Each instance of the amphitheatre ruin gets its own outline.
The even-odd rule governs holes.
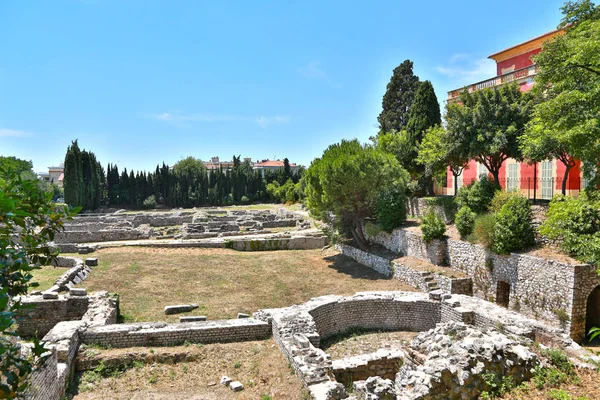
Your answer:
[[[594,267],[565,257],[549,258],[534,253],[495,255],[478,245],[450,237],[426,243],[418,230],[407,226],[370,237],[373,246],[366,252],[348,242],[329,244],[320,224],[299,208],[266,205],[162,211],[94,213],[77,215],[55,239],[54,245],[62,252],[53,266],[45,266],[38,273],[43,285],[20,300],[35,306],[19,324],[18,333],[24,338],[38,336],[50,350],[49,356],[33,373],[27,395],[30,399],[62,399],[69,387],[77,398],[202,398],[426,399],[473,398],[493,389],[488,374],[509,378],[516,384],[527,381],[542,361],[532,346],[563,349],[577,367],[594,368],[600,359],[581,345],[588,327],[600,323],[600,280]],[[426,206],[412,201],[410,214],[418,217]]]

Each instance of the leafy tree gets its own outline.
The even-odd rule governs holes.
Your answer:
[[[35,178],[35,174],[33,172],[33,166],[31,161],[22,160],[17,158],[13,156],[0,156],[0,178],[6,178],[12,173],[20,175],[25,178]]]
[[[413,61],[406,60],[394,69],[391,79],[387,86],[386,92],[383,97],[382,106],[383,109],[378,118],[379,126],[381,132],[400,131],[406,127],[409,119],[409,114],[419,82],[419,78],[413,74]]]
[[[380,150],[394,155],[399,162],[403,167],[412,165],[417,150],[413,136],[406,130],[398,131],[399,132],[394,131],[387,133],[381,133],[376,139],[377,146]]]
[[[446,172],[446,168],[450,168],[454,178],[454,194],[458,193],[458,178],[464,169],[468,167],[469,157],[468,148],[461,145],[459,141],[455,138],[453,132],[447,130],[440,126],[435,126],[428,129],[425,133],[419,149],[417,161],[425,166],[429,173],[435,176],[445,176]]]
[[[563,152],[584,162],[584,172],[588,177],[592,175],[600,158],[600,81],[600,39],[600,7],[587,0],[574,2],[567,2],[562,9],[564,17],[559,27],[565,27],[566,33],[544,44],[543,51],[534,57],[534,61],[538,64],[539,70],[535,78],[534,92],[540,100],[534,107],[532,121],[529,125],[527,136],[535,142],[547,137],[553,151],[549,156],[555,156]]]
[[[15,398],[27,388],[27,378],[35,364],[46,350],[36,339],[32,350],[33,360],[23,355],[16,341],[15,324],[17,318],[22,316],[23,307],[19,301],[12,301],[13,297],[26,294],[29,288],[37,286],[30,271],[40,268],[36,265],[46,263],[57,255],[46,244],[53,239],[56,232],[62,229],[65,218],[73,215],[77,210],[66,212],[64,208],[51,203],[52,194],[41,189],[36,180],[23,179],[17,175],[13,174],[0,179],[0,356],[0,398]]]
[[[173,170],[176,174],[181,175],[197,176],[205,173],[206,167],[205,169],[204,163],[200,160],[191,156],[187,157],[179,161],[173,166]]]
[[[305,175],[306,183],[306,203],[309,209],[314,214],[325,218],[331,212],[338,226],[348,226],[351,234],[361,248],[366,249],[366,241],[362,228],[365,218],[375,217],[376,203],[380,192],[394,186],[403,191],[405,187],[408,175],[398,162],[394,156],[369,145],[362,145],[356,139],[351,141],[344,140],[327,148],[321,157],[314,160]]]
[[[521,159],[522,155],[519,146],[518,140],[530,118],[531,108],[531,96],[520,91],[519,86],[515,83],[495,89],[489,88],[470,93],[465,90],[460,97],[460,103],[448,103],[446,117],[448,129],[457,142],[456,145],[465,147],[468,151],[469,156],[484,165],[490,172],[499,186],[499,171],[504,161],[509,158]]]

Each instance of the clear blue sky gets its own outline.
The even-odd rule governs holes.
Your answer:
[[[111,162],[130,169],[152,169],[162,161],[172,164],[188,154],[205,160],[214,155],[229,160],[233,154],[259,159],[276,157],[307,165],[329,145],[343,138],[358,138],[364,142],[375,132],[383,94],[393,68],[407,58],[412,60],[420,80],[431,80],[442,105],[447,91],[495,75],[495,66],[486,56],[555,28],[559,21],[561,0],[455,1],[259,1],[42,0],[36,1],[2,0],[0,6],[0,155],[12,155],[33,161],[36,172],[63,161],[67,145],[78,137],[80,146],[93,151],[104,165]]]

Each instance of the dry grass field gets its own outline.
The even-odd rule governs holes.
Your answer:
[[[173,364],[138,364],[132,368],[122,371],[85,372],[77,376],[73,392],[70,397],[77,400],[130,399],[194,399],[198,400],[257,399],[267,400],[272,399],[290,400],[309,399],[308,395],[272,339],[263,341],[221,344],[197,345],[150,349],[142,348],[95,350],[101,352],[103,357],[114,357],[120,353],[136,351],[163,353],[184,351],[198,356],[198,361]],[[223,374],[244,384],[245,390],[235,393],[218,382]]]
[[[162,249],[140,248],[113,248],[100,250],[93,255],[99,257],[99,265],[81,285],[91,291],[104,290],[120,294],[121,313],[126,321],[178,321],[179,316],[164,316],[164,307],[169,305],[195,303],[201,307],[190,314],[197,315],[206,315],[208,319],[222,319],[235,318],[238,312],[251,313],[263,308],[282,307],[304,302],[312,297],[329,294],[350,295],[359,291],[382,290],[416,290],[396,280],[388,279],[344,256],[332,250],[301,250],[258,252],[240,252],[228,249]]]

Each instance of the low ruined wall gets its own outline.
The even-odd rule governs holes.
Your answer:
[[[445,292],[453,294],[457,294],[472,295],[473,291],[472,287],[473,283],[471,278],[452,278],[439,274],[433,274],[433,278],[438,284],[439,288]]]
[[[445,240],[441,240],[435,239],[427,244],[419,234],[399,228],[394,230],[390,233],[383,231],[374,236],[367,235],[368,240],[381,245],[394,252],[404,256],[412,256],[430,262],[435,265],[446,265],[448,256],[447,244]]]
[[[25,392],[24,398],[28,400],[57,400],[63,398],[67,384],[68,372],[64,366],[59,367],[56,351],[52,351],[51,354],[41,365],[34,369],[29,378],[30,385]]]
[[[150,234],[134,229],[105,229],[107,230],[91,231],[65,231],[56,234],[55,241],[57,244],[68,243],[86,243],[97,242],[114,241],[129,240],[148,239]]]
[[[372,376],[376,375],[386,379],[396,380],[395,378],[400,366],[407,355],[404,351],[397,349],[380,349],[373,353],[344,358],[332,361],[332,371],[337,381],[346,384],[359,380],[364,380]]]
[[[404,265],[397,261],[392,261],[393,268],[394,278],[402,281],[413,287],[425,292],[429,291],[429,289],[423,273]]]
[[[215,321],[169,324],[160,322],[150,323],[119,324],[94,327],[88,329],[80,335],[84,343],[118,348],[142,346],[174,346],[181,345],[186,342],[197,343],[221,343],[264,339],[270,336],[271,330],[268,323],[250,318],[246,319],[238,319]]]
[[[428,201],[432,201],[434,198],[421,198],[411,197],[407,199],[406,205],[407,215],[418,218],[422,218],[426,214],[429,209],[433,209],[439,216],[443,218],[446,223],[448,224],[452,222],[452,215],[447,215],[443,207],[435,204],[431,205],[427,204]]]
[[[368,267],[385,276],[388,277],[392,275],[392,267],[390,261],[387,259],[361,250],[355,247],[339,243],[334,246],[338,250],[344,255],[349,257],[361,264]]]
[[[57,323],[64,321],[80,320],[87,311],[89,302],[88,296],[80,296],[58,295],[58,299],[43,299],[43,295],[35,296],[22,296],[21,300],[23,304],[32,306],[32,308],[26,310],[23,318],[18,320],[18,326],[17,333],[21,336],[29,337],[36,336],[40,338],[47,334]]]
[[[325,246],[328,242],[327,237],[323,236],[293,236],[288,238],[282,237],[233,240],[225,243],[224,247],[228,247],[242,251],[259,251],[282,250],[294,250],[315,249],[319,249]]]

